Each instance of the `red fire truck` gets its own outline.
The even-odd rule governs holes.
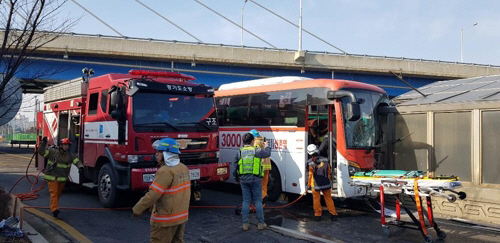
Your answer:
[[[193,199],[199,200],[201,195],[199,184],[227,180],[229,176],[229,163],[219,163],[218,124],[214,103],[214,88],[205,85],[193,83],[194,77],[180,73],[142,70],[132,70],[127,74],[108,74],[88,79],[89,70],[84,68],[85,77],[65,82],[46,88],[44,92],[44,109],[37,114],[38,144],[45,135],[49,140],[49,145],[57,145],[62,138],[68,137],[72,142],[70,150],[79,156],[85,167],[81,175],[76,166],[72,166],[69,180],[75,183],[97,188],[100,201],[104,207],[112,207],[117,205],[121,193],[128,190],[139,191],[146,190],[154,179],[157,168],[152,143],[159,139],[168,137],[177,139],[181,149],[180,160],[189,167],[192,184]],[[36,166],[43,171],[48,161],[39,155],[36,160]]]

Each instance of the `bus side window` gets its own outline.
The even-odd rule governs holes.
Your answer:
[[[248,125],[248,109],[249,95],[241,95],[243,96],[238,96],[219,98],[217,100],[217,105],[220,125],[224,125],[228,126],[235,125]]]

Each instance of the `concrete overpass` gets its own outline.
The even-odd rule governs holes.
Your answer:
[[[186,42],[139,38],[76,34],[65,34],[44,46],[37,51],[35,59],[41,59],[40,66],[72,69],[71,74],[64,70],[65,75],[52,75],[50,83],[69,79],[82,75],[79,71],[83,66],[95,68],[96,75],[112,72],[125,72],[129,69],[133,68],[171,70],[189,73],[197,77],[198,81],[215,86],[228,82],[275,76],[294,75],[315,78],[334,78],[360,81],[378,85],[387,90],[392,95],[397,95],[405,92],[410,88],[399,81],[390,72],[400,74],[413,85],[417,87],[439,80],[462,78],[500,74],[500,66],[482,65],[470,63],[462,63],[380,56],[375,56],[306,51],[302,53],[292,50],[204,43]]]

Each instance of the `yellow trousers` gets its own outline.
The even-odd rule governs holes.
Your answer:
[[[322,190],[324,199],[329,212],[333,215],[337,215],[337,213],[334,204],[331,194],[331,189],[325,189],[327,190]],[[321,196],[320,191],[312,190],[313,198],[313,209],[314,207],[315,216],[321,216],[322,214],[321,200]]]
[[[262,179],[262,198],[266,197],[267,195],[267,189],[269,178],[269,172],[270,172],[269,170],[265,170],[264,173],[264,177]]]
[[[60,182],[53,180],[55,181],[47,181],[49,193],[50,193],[50,208],[51,212],[53,212],[59,208],[58,203],[61,196],[63,190],[65,186],[65,182]]]
[[[151,227],[150,242],[153,243],[182,243],[184,242],[183,237],[184,237],[185,225],[187,223],[183,223],[178,225],[166,227],[161,227],[153,226]]]

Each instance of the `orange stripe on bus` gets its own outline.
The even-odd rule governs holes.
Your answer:
[[[249,94],[270,92],[290,90],[294,90],[310,88],[328,88],[332,90],[338,90],[343,88],[347,88],[362,89],[386,93],[384,90],[376,86],[364,83],[352,81],[344,80],[322,79],[315,79],[311,80],[306,80],[287,83],[271,85],[266,85],[254,87],[242,88],[227,90],[219,90],[215,92],[216,98],[228,96]]]
[[[284,127],[274,127],[268,128],[270,127],[260,128],[255,126],[249,127],[219,127],[219,130],[222,131],[247,131],[247,132],[253,129],[257,129],[260,132],[270,132],[289,131],[306,131],[306,128],[304,127],[282,128]]]

